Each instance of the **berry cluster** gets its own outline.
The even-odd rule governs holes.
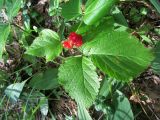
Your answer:
[[[82,37],[82,36],[74,32],[71,32],[69,35],[67,40],[62,43],[64,48],[71,49],[75,46],[78,47],[79,47],[83,44]]]

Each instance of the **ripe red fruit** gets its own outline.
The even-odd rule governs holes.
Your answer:
[[[82,46],[83,42],[81,40],[76,42],[73,44],[77,47],[78,47]]]
[[[64,48],[70,49],[73,48],[73,45],[71,41],[69,40],[65,40],[67,41],[62,42]]]
[[[68,39],[72,41],[73,43],[76,42],[77,37],[78,39],[78,34],[74,33],[76,32],[71,32],[69,35]]]
[[[74,32],[71,32],[68,38],[68,39],[72,41],[73,45],[77,46],[75,47],[79,47],[83,44],[82,37],[82,36]]]
[[[74,32],[71,32],[68,37],[68,40],[67,40],[63,42],[62,43],[64,48],[70,49],[74,47],[73,46],[79,47],[82,46],[83,42],[82,40],[82,36]]]

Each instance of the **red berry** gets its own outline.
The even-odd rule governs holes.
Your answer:
[[[68,37],[68,40],[67,40],[63,42],[62,43],[64,48],[70,49],[74,47],[73,46],[79,47],[82,46],[83,42],[82,40],[82,36],[74,32],[71,32]]]
[[[78,41],[74,44],[77,48],[78,47],[82,46],[83,42],[82,41]]]
[[[62,43],[64,48],[70,49],[74,47],[73,46],[72,42],[73,41],[67,40],[63,42]]]
[[[74,32],[71,32],[68,38],[68,39],[72,41],[73,45],[77,46],[75,47],[79,47],[83,44],[82,37],[82,36]]]
[[[75,32],[71,32],[69,35],[68,39],[72,41],[73,43],[77,41],[76,40],[78,36]]]

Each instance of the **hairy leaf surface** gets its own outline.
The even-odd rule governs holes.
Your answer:
[[[86,55],[91,56],[93,61],[96,66],[111,77],[122,80],[128,80],[138,75],[145,69],[149,66],[150,63],[153,59],[153,57],[149,50],[142,45],[137,39],[126,32],[113,31],[109,32],[102,31],[101,33],[97,34],[93,40],[85,45],[84,46],[83,53]]]
[[[91,60],[85,57],[70,57],[72,58],[68,58],[64,64],[60,66],[59,71],[59,80],[60,84],[64,86],[65,90],[69,93],[71,97],[75,99],[78,102],[80,99],[84,105],[88,107],[92,104],[95,99],[97,94],[98,94],[99,84],[98,77],[95,71],[95,69],[96,69]]]

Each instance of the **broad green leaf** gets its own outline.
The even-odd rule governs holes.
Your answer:
[[[123,120],[121,119],[126,120],[134,120],[133,112],[132,111],[129,101],[124,95],[124,94],[117,90],[115,94],[113,96],[113,100],[114,112],[112,120]]]
[[[10,85],[5,89],[5,93],[9,98],[12,102],[17,102],[17,101],[19,97],[26,82],[27,81],[24,81],[20,83],[15,83]]]
[[[34,75],[29,84],[31,86],[34,88],[41,90],[45,90],[52,89],[56,88],[58,85],[58,79],[57,81],[58,75],[57,76],[58,72],[57,69],[49,69],[44,72],[38,73]]]
[[[0,37],[1,35],[0,39],[1,37],[0,44],[0,60],[2,58],[3,50],[4,50],[6,41],[10,32],[10,25],[8,24],[0,24]]]
[[[59,36],[58,35],[58,34],[53,31],[49,29],[45,29],[41,31],[39,37],[37,37],[29,48],[27,49],[26,54],[32,55],[35,56],[41,57],[45,56],[47,61],[51,61],[61,53],[62,49],[62,47]]]
[[[88,112],[83,104],[84,103],[78,102],[78,116],[79,120],[92,120],[91,116],[89,114],[89,112]]]
[[[21,0],[6,0],[6,6],[7,14],[10,20],[14,17],[16,16],[20,9],[23,1]]]
[[[114,25],[115,23],[114,18],[109,16],[109,17],[102,18],[104,19],[100,22],[101,23],[95,26],[91,25],[92,26],[88,25],[86,26],[88,26],[85,35],[83,37],[83,41],[86,42],[92,41],[97,35],[97,34],[102,32],[105,31],[105,32],[108,31],[109,32],[114,30]]]
[[[59,75],[58,73],[59,79],[59,83],[64,86],[65,89],[69,94],[72,98],[74,98],[78,103],[80,99],[81,100],[83,104],[87,107],[88,107],[92,104],[95,99],[97,94],[98,94],[99,84],[98,77],[95,71],[96,69],[91,60],[85,57],[70,57],[72,58],[68,58],[65,63],[60,66],[59,71]]]
[[[83,46],[83,53],[86,55],[91,56],[92,59],[95,65],[101,70],[110,76],[110,77],[115,78],[118,80],[129,80],[138,75],[149,66],[150,63],[153,59],[153,57],[149,50],[142,45],[137,39],[126,32],[124,30],[123,32],[117,31],[113,31],[105,30],[107,31],[103,31],[95,36],[92,41]]]
[[[90,4],[91,6],[92,2],[94,2],[94,0],[87,0],[85,6],[85,8],[88,8]]]
[[[159,13],[160,13],[160,1],[158,0],[150,0],[151,4],[152,3]]]
[[[72,32],[76,31],[76,33],[81,34],[81,35],[86,33],[86,32],[90,31],[93,26],[87,25],[83,23],[80,22],[76,24],[71,27],[70,32]]]
[[[62,16],[67,19],[69,20],[70,19],[77,17],[81,14],[81,0],[69,0],[69,1],[63,4],[62,9]]]
[[[84,20],[85,24],[90,25],[94,24],[95,23],[100,20],[102,20],[100,19],[106,15],[106,14],[110,12],[110,10],[118,0],[92,0],[92,3],[91,0],[88,1],[90,4],[86,6],[85,14],[84,16]],[[88,4],[87,2],[86,4]]]
[[[155,57],[154,61],[153,61],[151,66],[155,73],[156,73],[160,75],[160,42],[158,42],[154,50],[155,56]]]
[[[4,4],[4,0],[1,0],[0,5],[0,10],[1,10]]]

